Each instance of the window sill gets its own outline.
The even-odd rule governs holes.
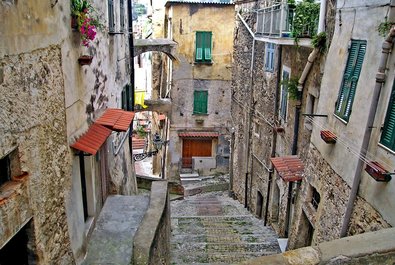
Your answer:
[[[378,146],[382,148],[386,151],[393,155],[395,155],[395,151],[393,150],[392,150],[386,146],[380,143],[378,143]]]
[[[111,35],[121,35],[125,34],[125,32],[121,32],[109,31],[108,34]]]
[[[1,205],[3,201],[7,200],[15,194],[20,194],[20,189],[27,180],[28,172],[27,174],[26,172],[21,175],[16,177],[13,177],[11,181],[6,182],[0,186],[0,205]]]
[[[334,113],[333,112],[334,117],[341,121],[344,125],[347,125],[349,123],[346,121],[345,120]]]
[[[194,113],[191,115],[196,116],[207,116],[210,114],[206,113]]]
[[[194,65],[213,65],[213,63],[211,60],[210,62],[206,61],[196,61],[195,60]]]

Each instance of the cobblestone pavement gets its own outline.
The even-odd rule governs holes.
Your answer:
[[[277,236],[271,227],[264,226],[263,221],[256,218],[243,207],[238,201],[228,197],[226,192],[213,192],[187,197],[181,201],[175,201],[171,202],[171,220],[172,224],[171,253],[171,264],[175,265],[188,264],[234,264],[255,257],[266,255],[270,255],[279,253],[280,249],[277,242]]]

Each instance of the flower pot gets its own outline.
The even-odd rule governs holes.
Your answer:
[[[78,58],[78,63],[81,65],[90,65],[92,61],[93,57],[94,56],[83,55]]]
[[[377,181],[382,182],[387,182],[391,180],[391,176],[389,173],[382,165],[375,161],[371,161],[366,164],[366,166],[365,171],[372,177]]]
[[[324,130],[320,132],[320,135],[322,139],[323,140],[328,144],[335,144],[337,140],[337,136],[333,133],[332,132],[327,130]]]

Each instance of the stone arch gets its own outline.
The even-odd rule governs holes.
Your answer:
[[[177,60],[175,55],[175,51],[177,44],[177,43],[171,40],[167,39],[135,39],[134,42],[134,56],[137,56],[141,54],[146,52],[153,51],[162,52],[169,56],[172,60]]]

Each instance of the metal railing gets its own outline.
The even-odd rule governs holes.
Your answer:
[[[257,10],[256,34],[261,35],[279,37],[289,37],[291,32],[291,26],[294,10],[285,3],[280,3],[261,9]]]

